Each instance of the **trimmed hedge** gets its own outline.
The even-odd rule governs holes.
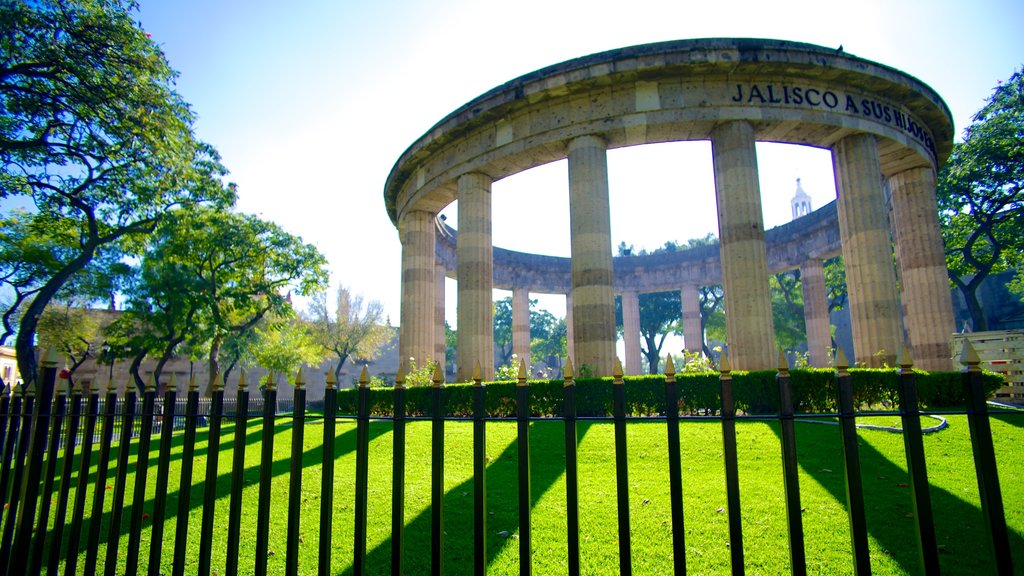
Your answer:
[[[798,369],[791,372],[796,413],[833,413],[837,411],[837,388],[834,371],[829,369]],[[747,414],[774,414],[778,412],[778,388],[775,371],[736,372],[732,372],[736,409]],[[719,373],[677,374],[681,414],[698,415],[716,415],[720,409]],[[897,371],[893,369],[850,369],[856,404],[860,406],[897,405]],[[922,407],[937,409],[964,405],[962,377],[959,372],[931,372],[915,371],[918,391]],[[624,377],[628,414],[635,416],[664,414],[664,377],[660,375]],[[607,416],[612,414],[612,378],[576,380],[577,416]],[[562,380],[529,381],[531,413],[535,416],[561,416],[564,397]],[[488,415],[494,417],[515,417],[516,382],[487,382],[486,407]],[[445,385],[444,392],[447,415],[457,417],[472,416],[472,383]],[[407,413],[411,416],[426,416],[430,414],[430,386],[407,388]],[[370,413],[376,416],[390,415],[393,407],[393,387],[370,388]],[[346,389],[338,393],[338,414],[356,414],[356,389]],[[1002,377],[993,373],[983,373],[983,384],[990,394],[1003,385]]]

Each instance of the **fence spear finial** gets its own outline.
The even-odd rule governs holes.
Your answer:
[[[480,363],[478,359],[475,365],[473,373],[472,378],[474,385],[478,386],[481,385],[482,379],[482,371]]]
[[[189,392],[196,391],[198,390],[198,384],[197,379],[195,373],[190,376],[189,386],[188,388]]]
[[[622,384],[623,372],[623,368],[620,360],[616,356],[615,362],[613,366],[613,383],[618,384]]]
[[[239,377],[237,385],[237,389],[240,391],[245,389],[247,385],[246,370],[242,369],[239,374]]]
[[[303,370],[300,366],[297,370],[296,375],[294,381],[294,387],[297,389],[303,389],[305,382],[303,374]]]
[[[727,351],[723,351],[720,358],[719,367],[719,372],[723,374],[729,374],[731,371],[731,364],[730,364]]]
[[[328,370],[326,374],[325,384],[326,390],[332,390],[336,387],[337,381],[333,370]]]
[[[962,351],[960,357],[960,362],[969,368],[976,367],[980,364],[981,360],[976,350],[970,340],[965,339]]]
[[[525,359],[519,361],[520,363],[517,378],[517,386],[526,386],[527,378],[527,372],[525,363]]]
[[[665,376],[670,379],[674,379],[676,372],[673,359],[671,354],[667,354],[665,368]]]
[[[780,347],[778,351],[778,372],[788,372],[789,368],[788,360],[783,349]]]
[[[147,380],[144,386],[144,392],[155,391],[156,389],[156,384],[155,375],[151,374]]]
[[[168,381],[167,390],[177,392],[176,375],[172,372],[170,377]]]
[[[835,368],[840,372],[846,372],[849,367],[849,362],[842,348],[837,348],[835,362]]]
[[[395,377],[395,388],[404,388],[405,377],[406,373],[406,367],[404,362],[400,362],[398,370]]]
[[[222,375],[219,371],[215,375],[212,383],[211,384],[211,392],[215,392],[220,391],[224,389],[224,383]]]
[[[905,369],[909,369],[913,367],[913,359],[910,352],[909,348],[905,342],[901,346],[898,362],[901,368]]]
[[[367,366],[364,364],[360,373],[358,382],[360,387],[368,387],[369,383],[369,379]]]
[[[441,371],[440,364],[434,363],[434,369],[432,378],[433,386],[436,387],[440,387],[444,381],[442,372]]]
[[[574,370],[573,363],[571,357],[567,357],[565,366],[563,372],[563,379],[568,380],[572,380],[574,377]]]

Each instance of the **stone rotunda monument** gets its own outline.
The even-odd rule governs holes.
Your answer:
[[[700,349],[698,286],[723,284],[730,358],[735,369],[770,369],[775,360],[768,274],[801,268],[811,362],[824,365],[829,332],[821,261],[841,253],[845,263],[856,361],[874,365],[894,356],[905,339],[919,368],[951,369],[949,340],[954,324],[935,199],[935,175],[952,148],[953,126],[949,109],[931,88],[906,73],[829,48],[785,41],[752,39],[701,39],[634,46],[578,58],[519,77],[484,94],[449,114],[409,147],[393,167],[384,189],[385,204],[402,242],[401,358],[444,360],[444,277],[457,279],[458,380],[468,380],[478,360],[487,379],[493,376],[492,288],[512,289],[518,354],[528,355],[528,292],[565,293],[571,357],[600,375],[610,375],[615,355],[614,294],[623,294],[628,372],[640,369],[630,358],[638,322],[638,293],[680,289],[686,347]],[[684,140],[711,140],[721,246],[678,253],[616,259],[612,258],[606,150],[617,147]],[[570,206],[571,259],[529,255],[491,246],[491,188],[494,181],[561,158],[568,160],[567,187]],[[766,234],[763,225],[755,144],[757,140],[814,146],[831,150],[838,200]],[[456,198],[459,202],[457,233],[441,223],[436,215]],[[894,237],[890,236],[884,186],[891,190]],[[685,208],[686,197],[665,197],[665,205]]]

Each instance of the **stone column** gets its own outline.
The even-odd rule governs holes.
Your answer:
[[[462,382],[470,381],[477,362],[481,368],[481,375],[484,380],[493,380],[494,370],[493,317],[493,260],[491,206],[491,179],[485,175],[473,173],[462,175],[458,180],[458,196],[457,279],[458,285],[457,326],[457,381]]]
[[[915,168],[893,176],[890,180],[896,235],[896,242],[902,289],[902,301],[905,308],[905,320],[911,353],[916,367],[927,370],[952,370],[950,336],[956,329],[935,194],[936,179],[931,168]]]
[[[809,364],[814,367],[825,367],[829,366],[831,343],[831,328],[828,310],[828,302],[824,279],[823,262],[819,259],[813,258],[801,264],[800,271],[808,351]]]
[[[434,350],[433,359],[441,365],[443,374],[447,372],[445,321],[446,316],[445,309],[446,304],[445,299],[445,285],[446,271],[444,265],[438,262],[435,267],[435,300],[436,304],[435,309],[435,327]]]
[[[625,365],[624,369],[626,375],[639,375],[643,373],[642,368],[640,341],[640,314],[638,293],[634,291],[622,292],[621,299],[623,322],[623,333],[625,357]]]
[[[884,362],[893,363],[900,347],[901,331],[896,279],[883,191],[879,155],[875,137],[868,134],[855,134],[841,140],[831,149],[836,182],[838,215],[849,299],[855,360],[869,366],[879,366]]]
[[[573,301],[571,293],[566,294],[566,352],[568,357],[572,359],[574,368],[578,376],[578,366],[575,353],[574,328],[573,317]]]
[[[429,360],[433,359],[436,330],[435,318],[436,306],[435,292],[436,286],[435,252],[436,234],[435,213],[423,211],[410,211],[400,216],[399,231],[402,247],[402,290],[399,351],[401,361],[406,362],[412,357],[420,368]]]
[[[703,333],[701,325],[701,318],[699,294],[699,286],[689,285],[683,287],[680,292],[685,350],[691,353],[701,354],[703,350]]]
[[[733,121],[716,126],[711,133],[719,227],[721,261],[728,340],[729,358],[734,369],[749,370],[771,369],[774,365],[774,331],[769,286],[765,238],[753,127],[745,121]]]
[[[529,295],[528,289],[517,287],[512,290],[512,321],[513,343],[513,353],[517,355],[518,359],[526,362],[527,369],[529,374],[531,360],[530,349],[531,338],[530,329]]]
[[[570,195],[571,261],[575,351],[580,365],[588,365],[594,376],[607,376],[611,374],[615,357],[615,329],[613,279],[606,149],[605,141],[596,136],[580,136],[568,144],[568,164]]]

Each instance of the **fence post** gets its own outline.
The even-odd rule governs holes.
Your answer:
[[[999,481],[988,411],[986,394],[981,379],[980,359],[969,340],[965,340],[960,360],[965,366],[962,377],[967,406],[967,414],[972,444],[982,512],[987,530],[991,539],[996,562],[997,573],[1001,575],[1011,575],[1013,571],[1007,528]]]
[[[354,575],[359,576],[365,575],[367,521],[368,477],[369,421],[369,390],[368,385],[369,379],[365,364],[359,376],[357,395],[357,428],[356,451],[355,502],[354,551]]]
[[[336,379],[333,371],[328,371],[325,385],[321,480],[321,496],[319,538],[318,575],[326,576],[330,574],[332,543],[333,516],[334,467],[337,401]]]
[[[786,496],[786,510],[790,552],[791,572],[795,575],[806,575],[806,563],[799,484],[799,472],[797,456],[792,385],[786,356],[780,348],[778,360],[778,372],[776,377],[779,387],[780,402],[779,415],[781,434],[781,444],[784,475],[784,488]]]
[[[616,358],[613,370],[613,408],[617,494],[619,557],[620,575],[628,575],[632,574],[631,559],[631,547],[629,503],[628,462],[626,435],[625,408],[625,392],[621,362]]]
[[[849,366],[845,354],[839,348],[835,362],[837,378],[839,405],[839,417],[842,439],[842,452],[847,503],[854,559],[854,574],[858,576],[870,575],[871,571],[861,473],[855,419],[851,377],[847,370]]]
[[[19,495],[22,489],[28,453],[28,449],[32,435],[32,417],[36,395],[36,386],[23,386],[22,390],[23,396],[20,418],[21,423],[14,451],[13,474],[9,493],[4,493],[7,505],[6,516],[0,540],[0,559],[10,559],[20,503]],[[0,564],[0,570],[6,569],[6,565]]]
[[[80,422],[82,406],[82,395],[81,390],[75,388],[72,380],[68,379],[71,386],[71,395],[70,415],[64,441],[64,450],[55,516],[52,538],[53,543],[50,548],[47,565],[47,574],[56,574],[59,566],[61,546],[70,490],[78,428]]]
[[[83,526],[85,502],[88,488],[89,471],[91,466],[92,447],[94,442],[95,428],[98,417],[99,388],[94,383],[89,391],[82,442],[82,451],[78,471],[74,505],[65,565],[65,575],[77,575],[77,567],[81,534]]]
[[[12,466],[14,462],[14,455],[17,445],[18,433],[20,429],[22,416],[21,410],[24,397],[24,391],[23,386],[16,385],[9,387],[9,420],[4,442],[2,469],[0,469],[0,499],[5,503],[9,502],[8,492]],[[0,520],[6,521],[4,511],[0,511]]]
[[[238,572],[240,537],[242,494],[244,482],[244,467],[246,440],[246,432],[249,409],[249,392],[247,388],[246,374],[244,369],[240,371],[237,388],[234,437],[233,442],[231,481],[231,491],[229,504],[227,544],[225,574],[229,576],[236,576]]]
[[[266,383],[263,393],[263,413],[261,443],[261,454],[257,517],[255,561],[255,575],[260,576],[266,576],[267,572],[269,545],[269,522],[273,456],[274,430],[276,411],[276,385],[275,376],[271,371],[266,378]]]
[[[481,367],[479,361],[475,365],[473,376],[473,429],[474,437],[473,441],[474,489],[474,576],[484,576],[486,572],[487,552],[486,473],[487,464],[486,459],[486,387],[482,384]]]
[[[104,570],[105,576],[114,576],[117,569],[117,560],[120,538],[121,524],[124,508],[124,504],[131,439],[132,435],[137,395],[133,385],[129,384],[123,405],[121,423],[121,433],[119,441],[117,465],[111,514],[111,519],[108,532],[107,545]]]
[[[4,382],[0,377],[0,465],[6,465],[6,461],[5,457],[7,453],[5,447],[8,436],[8,423],[14,420],[10,417],[13,411],[11,405],[11,397],[13,393],[12,385]],[[2,499],[2,492],[0,492],[0,499]]]
[[[720,394],[723,441],[723,452],[725,471],[730,542],[731,566],[733,575],[740,576],[745,573],[738,473],[738,459],[736,439],[735,420],[736,415],[730,363],[727,354],[723,352],[720,363]]]
[[[214,377],[211,387],[211,400],[210,407],[204,491],[199,550],[198,574],[211,574],[211,565],[212,543],[214,524],[214,515],[216,503],[218,469],[220,446],[220,438],[223,415],[224,382],[221,374],[217,372]]]
[[[578,481],[577,448],[577,429],[574,373],[571,358],[567,358],[563,373],[564,385],[564,416],[566,471],[567,540],[568,564],[568,576],[579,576],[580,572]]]
[[[285,575],[290,576],[296,576],[298,572],[298,548],[300,532],[300,523],[302,464],[304,437],[306,391],[304,387],[304,380],[301,368],[299,368],[295,378],[293,404],[292,427],[292,439],[290,461],[288,513]]]
[[[104,402],[103,415],[100,439],[100,453],[98,462],[94,488],[87,543],[86,558],[84,567],[86,574],[93,574],[97,566],[98,558],[98,551],[103,513],[103,507],[108,476],[110,452],[112,445],[117,399],[117,392],[112,380],[108,379]]]
[[[143,393],[138,447],[133,495],[132,512],[129,530],[129,540],[126,561],[126,576],[135,576],[138,571],[138,561],[141,544],[141,535],[143,520],[146,486],[153,426],[156,387],[155,380],[151,377],[147,380]]]
[[[432,383],[431,396],[432,410],[431,507],[431,575],[436,576],[443,574],[443,546],[444,540],[443,525],[444,469],[444,405],[443,401],[444,381],[439,365],[435,365]]]
[[[25,574],[28,564],[33,530],[43,468],[43,460],[47,434],[49,429],[55,383],[57,372],[58,357],[54,350],[48,349],[42,356],[39,372],[36,376],[35,386],[37,395],[35,409],[32,415],[31,435],[28,439],[27,461],[24,480],[18,497],[21,501],[10,555],[9,574]],[[39,535],[40,539],[45,537],[46,518],[42,522],[45,531]]]
[[[682,496],[681,450],[679,434],[679,398],[674,364],[671,354],[666,356],[665,375],[665,390],[668,451],[670,500],[671,508],[674,573],[678,575],[686,575],[685,531],[684,512]]]
[[[159,576],[161,572],[160,562],[162,554],[168,480],[169,480],[169,465],[176,409],[176,379],[172,373],[163,397],[161,432],[160,436],[152,524],[148,570],[149,576]]]
[[[29,574],[38,574],[42,568],[43,552],[45,546],[51,500],[56,472],[57,456],[60,449],[61,433],[67,400],[68,391],[65,383],[55,384],[56,399],[53,408],[51,431],[46,452],[46,467],[43,477],[43,486],[39,504],[38,518],[35,530],[35,536],[32,540],[31,562],[29,568]],[[57,547],[60,541],[55,541]]]
[[[392,504],[392,576],[401,576],[403,572],[404,523],[405,435],[406,422],[405,405],[406,389],[404,385],[405,375],[405,362],[400,362],[395,381],[393,400],[393,441]]]
[[[527,376],[525,360],[520,360],[516,391],[517,400],[518,495],[519,519],[519,553],[520,575],[527,576],[532,573],[531,527],[530,453],[529,438],[530,398],[530,391],[527,382]]]
[[[186,406],[184,433],[179,484],[179,492],[174,542],[172,569],[172,576],[183,576],[185,568],[191,494],[198,409],[199,393],[195,375],[190,380]]]

